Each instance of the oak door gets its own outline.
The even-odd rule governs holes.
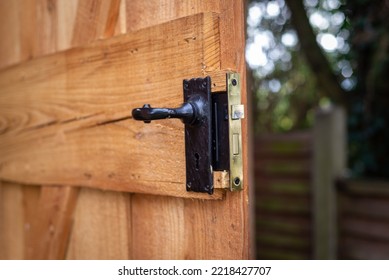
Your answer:
[[[3,39],[0,43],[0,257],[4,259],[245,259],[250,257],[250,228],[247,119],[243,120],[244,190],[236,192],[226,190],[225,174],[215,173],[215,191],[213,195],[187,192],[185,186],[185,160],[184,127],[179,120],[164,120],[145,124],[132,119],[130,110],[148,103],[157,106],[176,107],[182,103],[182,81],[189,78],[211,76],[213,93],[225,90],[225,72],[235,71],[241,74],[242,102],[246,107],[244,44],[244,1],[228,0],[190,1],[126,0],[57,0],[13,1],[1,0],[0,5],[0,34]]]

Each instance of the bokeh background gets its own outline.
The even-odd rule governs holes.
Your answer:
[[[252,0],[248,2],[246,56],[251,78],[249,82],[253,100],[254,128],[257,228],[257,258],[295,258],[299,259],[320,258],[389,258],[389,216],[382,213],[389,210],[388,192],[389,160],[389,0],[357,0],[351,1],[329,0],[282,0],[266,1]]]

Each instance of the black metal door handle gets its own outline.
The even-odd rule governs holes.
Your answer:
[[[184,103],[181,107],[177,108],[153,108],[148,104],[144,104],[142,108],[136,108],[132,110],[132,115],[135,120],[141,120],[145,122],[145,123],[149,123],[153,120],[173,118],[180,118],[186,124],[191,124],[193,121],[195,113],[193,106],[189,103]]]
[[[241,190],[243,186],[243,169],[241,120],[244,116],[244,107],[241,103],[240,80],[238,73],[230,72],[226,76],[226,91],[211,94],[211,77],[183,80],[183,104],[177,108],[153,108],[148,104],[144,104],[142,108],[136,108],[132,110],[132,116],[134,120],[139,120],[149,123],[153,120],[176,118],[180,118],[185,125],[184,135],[185,139],[186,175],[186,187],[187,191],[214,193],[213,171],[229,172],[229,184],[230,190]]]
[[[212,147],[212,127],[211,86],[211,80],[209,76],[204,78],[196,78],[183,81],[183,99],[184,103],[179,108],[152,108],[149,104],[145,104],[142,108],[136,108],[132,110],[132,116],[134,120],[139,120],[148,123],[154,120],[174,118],[178,118],[182,120],[185,125],[185,130],[184,134],[185,138],[186,172],[186,189],[189,191],[213,193],[214,184],[213,186]]]
[[[148,104],[144,104],[142,108],[136,108],[132,110],[132,115],[135,120],[140,120],[149,123],[153,120],[166,119],[173,118],[177,118],[181,119],[184,124],[193,125],[200,124],[204,116],[204,111],[203,107],[205,103],[203,99],[199,96],[194,96],[187,102],[183,103],[181,107],[175,108],[153,108]]]

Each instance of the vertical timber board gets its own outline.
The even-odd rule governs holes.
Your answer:
[[[249,182],[245,180],[244,192],[228,193],[223,201],[196,201],[155,196],[151,198],[147,196],[137,195],[132,196],[132,231],[138,233],[133,235],[133,249],[132,256],[135,260],[154,256],[161,259],[246,259],[252,256],[250,251],[251,245],[249,239],[250,224],[249,219]],[[222,69],[230,69],[240,72],[242,80],[242,101],[247,109],[246,76],[244,53],[245,35],[244,24],[245,20],[244,5],[243,1],[228,0],[190,1],[135,1],[127,0],[126,4],[127,18],[127,31],[133,31],[146,27],[196,13],[211,11],[220,13],[220,32],[222,63]],[[242,126],[243,140],[244,176],[248,179],[247,145],[248,139],[247,121],[243,119]],[[164,230],[158,231],[148,219],[158,219],[157,223],[163,225]],[[182,228],[184,228],[185,240],[184,244],[178,244],[182,239]],[[179,228],[180,230],[173,231],[168,228]],[[174,248],[174,252],[168,251]],[[204,69],[205,74],[208,69]],[[154,247],[149,245],[154,243]]]
[[[0,68],[2,68],[40,56],[70,48],[73,31],[73,26],[74,18],[78,2],[78,0],[59,0],[55,1],[47,0],[37,0],[31,1],[15,0],[13,1],[0,1],[0,34],[6,36],[7,40],[3,40],[0,45]]]
[[[39,218],[37,209],[39,208],[39,198],[41,194],[41,188],[38,186],[34,186],[22,185],[23,199],[23,210],[24,232],[24,237],[23,235],[24,243],[24,253],[23,258],[26,259],[31,256],[35,246],[34,241],[33,232],[34,232],[33,228],[35,224]]]
[[[184,208],[184,200],[170,197],[158,197],[150,195],[142,195],[134,194],[132,197],[132,219],[133,223],[132,230],[132,236],[133,248],[131,255],[131,259],[186,259],[184,242],[187,237],[184,230],[184,221],[185,217]]]
[[[237,193],[228,193],[224,201],[195,201],[173,198],[137,195],[131,199],[131,195],[126,194],[86,190],[81,190],[81,196],[75,215],[75,221],[66,258],[125,258],[129,257],[137,259],[146,257],[155,258],[201,258],[205,259],[218,258],[244,259],[249,257],[249,234],[248,181],[245,180],[245,191]],[[220,26],[222,51],[222,68],[238,71],[242,78],[242,102],[246,105],[244,46],[244,12],[243,1],[224,0],[196,1],[120,1],[76,1],[66,5],[64,0],[59,1],[55,7],[51,6],[52,1],[42,1],[34,6],[36,1],[31,1],[32,8],[27,11],[21,1],[10,4],[1,3],[1,7],[9,5],[16,7],[8,24],[15,23],[15,34],[19,34],[19,30],[25,30],[21,37],[26,41],[21,43],[19,35],[12,37],[6,53],[4,62],[0,62],[2,67],[43,54],[80,45],[91,40],[112,36],[114,32],[121,33],[131,31],[200,12],[213,11],[219,13],[221,18]],[[42,17],[44,22],[53,24],[51,29],[36,30],[40,25],[35,17],[36,10],[51,14]],[[37,192],[27,189],[22,191],[28,195],[26,212],[37,200]],[[246,148],[247,140],[247,123],[243,121],[243,140]],[[162,225],[166,231],[156,231],[154,223]],[[157,242],[158,249],[147,245],[151,242]],[[247,178],[247,160],[244,162],[245,178]],[[20,13],[33,13],[31,17],[20,16]],[[243,149],[243,158],[247,159],[247,149]],[[151,228],[155,229],[152,234],[144,235]],[[0,32],[9,32],[8,27],[3,27]],[[34,240],[27,235],[26,244]],[[68,26],[74,26],[71,37]],[[34,220],[33,211],[30,216],[27,221]],[[41,43],[35,41],[35,33],[40,39]],[[146,217],[151,217],[154,221],[146,222]],[[170,233],[165,243],[166,232]],[[23,49],[23,54],[19,54],[19,49]],[[26,246],[28,256],[30,246]],[[74,24],[68,21],[76,20]],[[8,12],[9,7],[3,11]],[[88,242],[84,243],[86,237]]]
[[[23,259],[24,255],[24,235],[23,202],[23,197],[22,186],[3,182],[0,182],[0,259]]]
[[[2,208],[2,214],[0,218],[1,229],[0,247],[4,249],[4,258],[11,259],[24,259],[28,254],[31,243],[31,224],[35,217],[40,191],[40,187],[30,186],[25,186],[3,182],[0,186],[2,194],[0,200],[0,208]],[[36,5],[39,5],[38,1],[24,1],[18,0],[14,1],[0,1],[0,35],[7,39],[0,42],[0,68],[4,68],[13,64],[33,58],[36,52],[34,42],[36,30],[39,26],[36,16]],[[8,219],[11,215],[12,219]]]
[[[75,213],[75,218],[66,258],[69,259],[130,259],[129,252],[131,236],[130,228],[127,222],[131,220],[130,215],[131,211],[130,206],[130,194],[126,193],[112,192],[107,192],[99,190],[87,189],[81,189]]]
[[[32,219],[31,223],[29,249],[25,257],[27,259],[64,259],[71,229],[74,209],[77,201],[78,189],[73,187],[59,186],[43,186],[41,189],[40,195],[35,213],[36,214]]]
[[[13,184],[3,182],[0,185],[1,198],[0,196],[0,206],[2,214],[0,218],[0,250],[3,254],[0,258],[15,259],[24,259],[28,253],[30,241],[30,232],[31,226],[30,222],[33,218],[37,204],[37,200],[33,198],[38,197],[40,191],[38,187],[32,187]],[[0,68],[4,68],[8,66],[34,57],[34,43],[33,39],[36,33],[36,5],[39,2],[31,1],[26,2],[20,1],[0,1],[0,35],[8,40],[3,40],[0,45]],[[31,198],[26,199],[27,196],[31,196]],[[12,215],[12,219],[8,218]]]
[[[248,162],[248,131],[247,118],[242,120],[242,138],[243,168],[244,186],[244,190],[240,192],[227,193],[227,202],[219,206],[217,213],[221,218],[224,214],[228,223],[224,221],[223,226],[228,233],[228,237],[225,244],[229,244],[229,247],[236,248],[234,255],[228,256],[231,258],[239,258],[246,259],[252,257],[251,248],[254,247],[250,242],[250,234],[251,228],[249,219],[251,215],[249,204],[250,178]],[[241,74],[241,89],[242,103],[245,107],[245,115],[250,116],[247,112],[246,70],[245,51],[245,11],[244,0],[239,1],[229,0],[220,0],[220,28],[221,54],[221,69],[233,69]],[[217,234],[223,234],[223,231]]]
[[[115,31],[121,9],[120,0],[85,0],[83,1],[79,1],[77,10],[77,14],[74,29],[72,42],[72,46],[77,46],[91,42],[97,39],[109,38],[115,35]]]
[[[125,6],[119,0],[105,1],[95,1],[61,0],[55,1],[38,0],[34,1],[0,1],[0,34],[9,39],[1,41],[0,48],[0,68],[40,56],[81,45],[99,38],[107,38],[114,35],[115,30],[123,32],[123,17]],[[69,188],[63,189],[44,186],[41,191],[39,187],[24,186],[12,184],[12,189],[4,186],[9,184],[3,183],[1,190],[0,207],[5,210],[0,219],[1,230],[6,229],[15,230],[22,225],[21,233],[17,231],[11,236],[7,230],[0,232],[0,248],[5,249],[1,256],[3,258],[63,258],[66,250],[68,236],[70,229],[72,213],[77,197],[77,191]],[[55,215],[42,215],[46,204],[50,204],[54,208],[60,207],[58,212],[50,213]],[[125,206],[129,201],[114,199],[122,196],[119,192],[106,198]],[[87,211],[79,211],[76,218],[81,220],[86,219],[89,215]],[[92,239],[94,246],[106,246],[104,242],[97,239]],[[116,28],[119,14],[123,15],[121,28]],[[65,198],[56,204],[54,199],[63,193]],[[59,235],[52,231],[56,228],[62,229]],[[90,199],[102,203],[92,194]],[[103,225],[96,230],[103,231],[107,228]],[[113,259],[124,254],[112,254]],[[74,252],[72,258],[79,258]],[[127,229],[127,225],[122,225],[122,229]],[[106,209],[109,215],[111,209]],[[54,226],[52,221],[57,221]],[[49,243],[47,239],[50,235]],[[85,254],[80,256],[85,258]],[[10,214],[13,218],[9,219]]]
[[[77,201],[78,189],[69,187],[55,186],[42,186],[40,190],[40,195],[35,207],[30,206],[31,210],[27,212],[28,218],[28,226],[26,230],[25,244],[26,248],[24,258],[29,259],[64,259],[72,224],[72,219],[75,206]],[[34,29],[34,37],[27,37],[26,41],[32,46],[31,54],[31,58],[42,56],[72,47],[71,45],[72,28],[74,24],[77,0],[68,1],[62,0],[56,1],[40,0],[31,3],[31,10],[36,12],[30,17],[35,20],[31,24]],[[32,204],[29,202],[34,194],[25,190],[25,194],[24,199],[27,205]]]
[[[131,217],[129,210],[131,201],[131,195],[114,192],[89,191],[82,189],[80,199],[77,204],[77,209],[74,214],[74,223],[66,258],[71,259],[129,259],[128,253],[131,248],[131,237],[130,233]],[[115,0],[104,1],[102,0],[87,0],[78,2],[71,42],[71,47],[80,46],[101,38],[108,38],[120,33],[124,33],[123,23],[123,15],[125,11],[125,1]]]
[[[20,24],[18,20],[18,1],[0,1],[0,33],[3,37],[1,38],[7,38],[7,40],[2,40],[0,47],[0,68],[3,68],[9,65],[16,63],[20,61],[20,50],[19,52],[20,41],[19,32]]]

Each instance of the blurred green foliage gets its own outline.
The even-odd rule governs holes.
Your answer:
[[[257,117],[254,125],[256,133],[267,132],[283,132],[293,130],[310,128],[313,123],[313,112],[316,107],[329,105],[330,101],[318,86],[315,75],[308,66],[298,44],[298,39],[291,22],[291,15],[286,4],[283,0],[267,1],[250,1],[249,7],[248,28],[248,47],[246,52],[249,64],[253,74],[253,86],[255,106],[254,111]],[[352,88],[353,82],[349,76],[344,77],[340,74],[344,68],[349,68],[349,72],[352,74],[351,66],[342,58],[348,51],[349,47],[346,41],[348,35],[347,24],[343,13],[339,11],[340,1],[328,0],[333,4],[328,5],[328,1],[320,1],[310,0],[306,2],[307,12],[312,20],[314,28],[318,35],[318,41],[325,35],[331,35],[330,39],[335,40],[336,47],[327,52],[327,57],[332,63],[333,68],[343,80],[348,79],[348,87]]]
[[[322,48],[346,95],[346,107],[348,112],[349,158],[349,166],[352,176],[389,177],[389,19],[389,0],[358,0],[354,1],[326,0],[304,0],[306,12],[316,35],[317,41]],[[307,64],[299,46],[298,39],[290,20],[291,15],[284,0],[253,0],[249,2],[248,25],[248,40],[246,53],[253,77],[252,88],[254,93],[255,132],[281,132],[310,128],[313,124],[313,113],[316,107],[326,107],[332,102],[318,86],[315,74]]]
[[[345,7],[345,11],[351,23],[350,29],[351,33],[350,40],[352,48],[349,53],[349,59],[355,66],[357,83],[355,89],[350,93],[349,100],[348,124],[349,140],[349,165],[355,176],[380,177],[389,177],[389,60],[389,1],[384,0],[372,1],[361,0],[357,1],[348,1]]]

